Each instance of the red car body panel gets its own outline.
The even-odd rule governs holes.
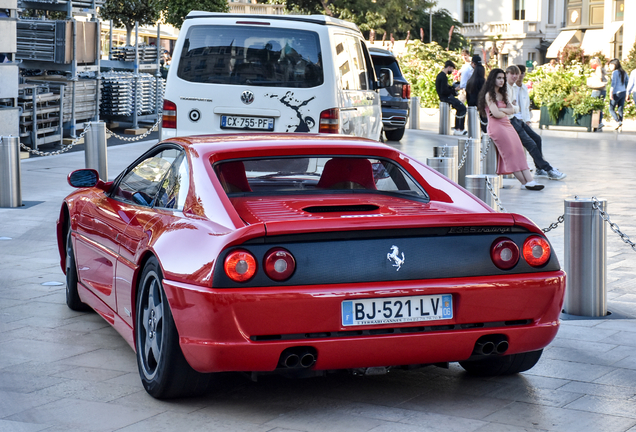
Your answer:
[[[349,137],[284,134],[280,135],[219,135],[169,139],[185,149],[190,172],[189,193],[182,212],[136,206],[112,199],[99,187],[78,190],[66,197],[57,226],[61,266],[65,270],[65,226],[71,226],[78,265],[80,297],[119,331],[133,348],[136,289],[145,260],[150,256],[158,258],[164,277],[164,287],[180,338],[181,349],[190,365],[198,371],[274,371],[284,348],[295,346],[312,346],[319,352],[313,370],[432,363],[468,359],[479,336],[496,333],[508,336],[510,354],[541,349],[551,342],[557,332],[565,285],[563,270],[492,276],[346,284],[221,288],[212,286],[218,256],[227,249],[254,239],[303,233],[405,229],[425,227],[519,227],[542,236],[541,230],[521,215],[497,213],[440,174],[400,152],[382,144]],[[429,204],[371,194],[313,196],[227,197],[212,165],[223,160],[250,157],[273,157],[287,155],[358,155],[387,158],[398,162],[430,194]],[[434,325],[454,327],[449,330],[348,337],[317,337],[270,341],[253,339],[257,336],[277,335],[326,334],[352,329],[341,324],[341,301],[354,298],[375,298],[452,293],[455,310],[452,320],[435,321]],[[310,215],[300,210],[309,205],[335,205],[345,201],[349,204],[373,203],[379,208],[372,213],[378,217],[344,218],[337,214]],[[496,323],[495,327],[471,328],[472,323]],[[527,320],[521,325],[503,323]],[[388,325],[375,325],[380,330]]]

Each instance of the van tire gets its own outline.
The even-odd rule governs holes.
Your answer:
[[[390,141],[399,141],[403,138],[405,131],[405,127],[389,131],[385,130],[385,135],[387,140]]]

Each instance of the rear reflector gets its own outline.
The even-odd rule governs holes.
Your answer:
[[[322,111],[320,115],[319,128],[319,133],[332,133],[337,134],[340,132],[339,125],[339,108],[335,108]]]
[[[226,257],[224,263],[224,269],[227,276],[235,282],[245,282],[251,279],[255,275],[257,268],[256,260],[250,252],[242,249],[238,249],[229,253]]]
[[[530,236],[525,241],[523,247],[523,257],[532,267],[540,267],[547,263],[551,254],[551,249],[547,240],[539,236]]]
[[[511,240],[507,238],[499,238],[492,243],[490,252],[493,263],[499,268],[503,270],[509,270],[517,264],[520,255],[518,246]]]
[[[176,108],[177,110],[176,104],[168,100],[164,99],[163,107],[162,120],[162,128],[169,128],[176,129]]]

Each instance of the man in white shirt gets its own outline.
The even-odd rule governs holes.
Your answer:
[[[530,127],[531,116],[529,107],[530,101],[527,88],[523,82],[526,70],[524,65],[519,66],[513,65],[506,68],[506,73],[508,100],[513,106],[514,110],[514,114],[509,116],[510,122],[516,131],[523,145],[526,149],[533,159],[536,168],[535,177],[546,177],[553,180],[560,180],[566,177],[566,175],[550,165],[543,157],[541,137]]]
[[[465,63],[459,71],[460,77],[460,82],[459,87],[460,91],[465,91],[468,81],[472,75],[474,69],[469,51],[464,48],[461,53]]]

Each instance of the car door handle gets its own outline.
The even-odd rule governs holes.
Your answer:
[[[344,108],[340,108],[340,111],[351,111],[359,109],[356,107],[346,107]]]

